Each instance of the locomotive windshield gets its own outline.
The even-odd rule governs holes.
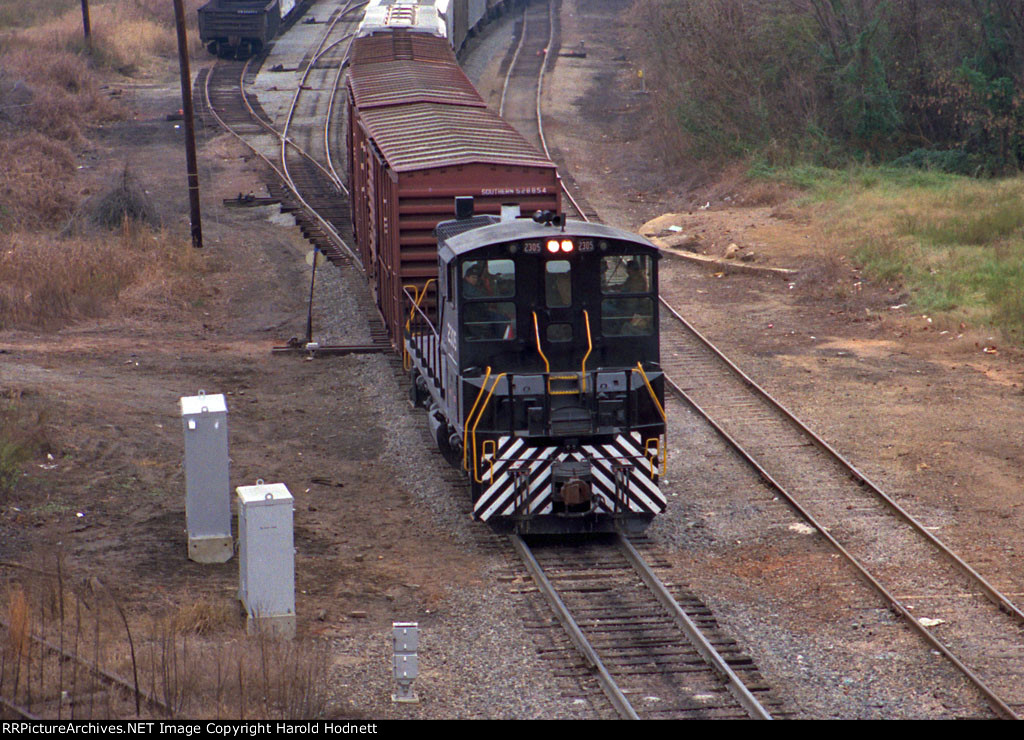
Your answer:
[[[571,266],[569,260],[550,260],[545,265],[545,284],[546,304],[548,308],[562,308],[572,305],[572,293]]]
[[[643,336],[654,332],[654,301],[649,295],[651,291],[652,259],[645,255],[619,255],[602,258],[601,285],[603,295],[601,312],[602,332],[605,336]],[[616,297],[623,294],[631,297]]]

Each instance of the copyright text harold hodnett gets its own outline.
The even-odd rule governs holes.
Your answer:
[[[245,738],[271,734],[334,736],[379,735],[378,722],[322,721],[261,721],[245,722],[205,721],[199,722],[177,721],[96,721],[0,722],[0,735],[117,735],[212,736],[224,738]]]

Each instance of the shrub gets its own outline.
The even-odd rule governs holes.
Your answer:
[[[631,16],[645,19],[634,45],[651,80],[666,133],[691,158],[746,156],[752,152],[775,163],[791,164],[802,159],[830,165],[850,162],[923,161],[950,171],[978,174],[1000,173],[1024,166],[1024,22],[1020,2],[1001,0],[929,0],[656,0],[635,0]]]

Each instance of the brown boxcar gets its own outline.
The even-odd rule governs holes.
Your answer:
[[[425,34],[393,30],[356,39],[353,45],[348,86],[349,111],[348,148],[354,224],[360,255],[393,340],[399,342],[407,311],[403,306],[403,287],[413,285],[420,287],[437,275],[437,246],[433,231],[438,222],[452,218],[455,196],[474,196],[477,212],[498,214],[503,203],[518,203],[524,213],[536,210],[561,211],[560,182],[556,167],[487,107],[459,67],[445,39]]]

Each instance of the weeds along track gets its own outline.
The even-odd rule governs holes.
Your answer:
[[[550,649],[545,657],[557,658],[583,683],[594,681],[616,715],[625,719],[653,719],[772,718],[766,706],[779,706],[764,684],[755,665],[730,638],[721,633],[710,610],[685,590],[665,585],[631,541],[621,536],[566,543],[531,546],[515,535],[511,539],[526,572],[518,575],[521,582],[531,580],[552,610],[553,618],[539,618],[527,625],[535,629],[564,628],[573,645]],[[647,549],[646,540],[639,538],[640,549]],[[591,703],[599,707],[603,703],[591,698]]]
[[[225,614],[200,603],[169,618],[153,618],[149,624],[131,625],[115,593],[94,576],[85,581],[66,572],[58,562],[55,572],[0,560],[0,567],[10,595],[5,618],[0,621],[0,718],[32,720],[152,719],[205,716],[283,718],[320,715],[326,707],[327,695],[324,691],[326,646],[277,641],[261,637],[225,643],[203,637],[204,629],[225,618]]]
[[[750,465],[813,526],[929,645],[947,658],[982,694],[999,716],[1018,719],[1024,714],[1024,613],[962,560],[918,521],[743,373],[662,298],[662,364],[674,394],[704,417]]]
[[[85,584],[74,582],[58,567],[56,573],[4,561],[0,562],[10,597],[4,618],[0,618],[0,716],[33,721],[43,719],[83,719],[136,716],[173,717],[177,688],[166,670],[157,678],[154,641],[137,633],[133,638],[125,612],[111,590],[95,577]],[[165,633],[161,646],[162,657],[173,656],[171,661],[161,661],[161,669],[173,663],[179,652]],[[120,640],[128,636],[128,650],[121,649]],[[29,584],[28,594],[22,582]]]
[[[0,716],[36,721],[43,719],[82,719],[137,716],[170,717],[174,714],[170,706],[132,680],[123,677],[103,666],[100,650],[88,654],[93,645],[89,635],[70,634],[65,629],[55,639],[43,636],[30,626],[26,629],[15,622],[0,618],[0,627],[12,637],[0,674]]]

